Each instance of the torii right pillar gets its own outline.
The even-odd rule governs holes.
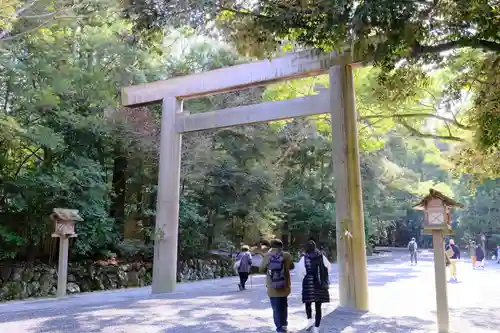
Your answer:
[[[336,186],[336,228],[337,258],[339,273],[339,288],[340,306],[361,311],[367,311],[369,302],[368,295],[367,261],[366,254],[362,191],[359,158],[359,149],[357,125],[357,116],[355,104],[353,69],[351,65],[339,65],[330,68],[330,103],[332,130],[333,160],[335,182]]]

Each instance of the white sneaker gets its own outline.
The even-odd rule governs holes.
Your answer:
[[[313,327],[312,332],[315,333],[319,333],[320,331],[319,332],[319,327]]]
[[[315,322],[314,319],[310,318],[312,319],[307,319],[307,323],[305,329],[308,330],[313,327]]]

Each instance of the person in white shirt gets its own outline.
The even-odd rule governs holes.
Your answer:
[[[305,253],[300,260],[296,268],[296,274],[302,278],[302,300],[305,305],[306,314],[308,322],[306,329],[313,328],[313,332],[319,332],[322,315],[321,307],[323,303],[330,303],[329,286],[329,275],[331,271],[331,265],[327,258],[316,248],[316,243],[311,239],[307,244]],[[315,303],[315,319],[312,319],[312,303]]]

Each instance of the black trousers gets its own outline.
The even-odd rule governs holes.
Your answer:
[[[239,272],[240,282],[241,287],[244,289],[245,289],[245,285],[249,277],[249,273],[247,272]]]
[[[315,302],[315,327],[319,327],[321,322],[322,316],[322,312],[321,307],[322,303],[320,302]],[[312,317],[312,303],[305,303],[305,307],[306,311],[307,319],[311,319]]]

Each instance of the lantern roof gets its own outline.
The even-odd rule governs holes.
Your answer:
[[[418,210],[425,210],[426,207],[428,202],[429,201],[433,199],[438,199],[442,201],[445,206],[462,208],[465,206],[464,205],[457,202],[451,198],[436,190],[431,188],[428,195],[423,198],[418,204],[414,205],[414,208]]]
[[[83,221],[82,217],[80,217],[79,212],[79,210],[74,209],[54,208],[53,210],[53,214],[51,214],[51,218],[54,220],[73,221]]]

